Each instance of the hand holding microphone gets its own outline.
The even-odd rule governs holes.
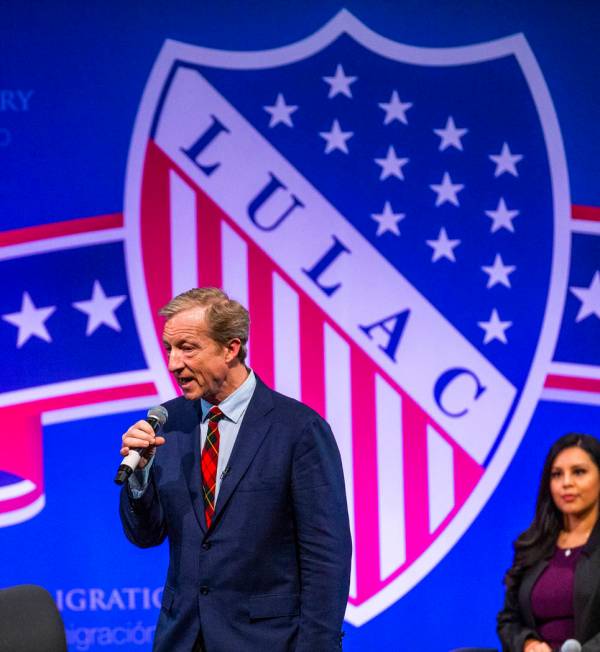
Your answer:
[[[143,468],[154,454],[156,447],[165,444],[165,438],[157,435],[160,429],[167,422],[168,412],[164,407],[159,405],[150,409],[145,420],[140,420],[128,429],[122,438],[122,446],[120,453],[124,458],[119,467],[115,480],[116,484],[122,485],[136,468]]]

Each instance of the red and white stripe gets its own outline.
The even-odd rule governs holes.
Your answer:
[[[596,235],[600,236],[600,207],[596,207],[580,205],[573,205],[571,208],[571,232],[578,233]]]
[[[550,371],[546,378],[541,398],[543,400],[577,404],[600,405],[600,366],[553,362]]]

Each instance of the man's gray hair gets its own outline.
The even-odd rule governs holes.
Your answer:
[[[197,307],[202,307],[206,309],[204,315],[209,337],[223,346],[227,346],[233,339],[239,339],[241,343],[240,349],[237,357],[243,364],[246,358],[249,326],[249,314],[246,308],[236,301],[229,298],[226,293],[216,287],[204,287],[191,289],[176,296],[158,311],[160,315],[169,319],[182,311]]]

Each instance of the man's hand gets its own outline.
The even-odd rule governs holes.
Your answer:
[[[552,652],[551,647],[547,643],[543,642],[533,639],[526,639],[523,649],[523,652]]]
[[[130,449],[135,448],[140,449],[141,458],[137,468],[141,469],[144,468],[148,461],[154,455],[156,447],[165,444],[165,438],[161,436],[156,436],[150,424],[145,420],[140,420],[129,428],[122,438],[122,447],[119,453],[124,457],[129,453]]]

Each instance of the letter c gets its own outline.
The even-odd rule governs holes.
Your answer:
[[[486,387],[482,385],[475,373],[465,368],[454,368],[446,371],[439,377],[434,387],[434,396],[436,403],[441,411],[448,416],[455,418],[461,417],[468,413],[469,409],[466,404],[462,410],[456,411],[451,411],[444,406],[443,401],[443,395],[450,385],[462,376],[466,376],[472,379],[474,384],[474,388],[473,401],[478,400],[481,395],[486,391]]]

